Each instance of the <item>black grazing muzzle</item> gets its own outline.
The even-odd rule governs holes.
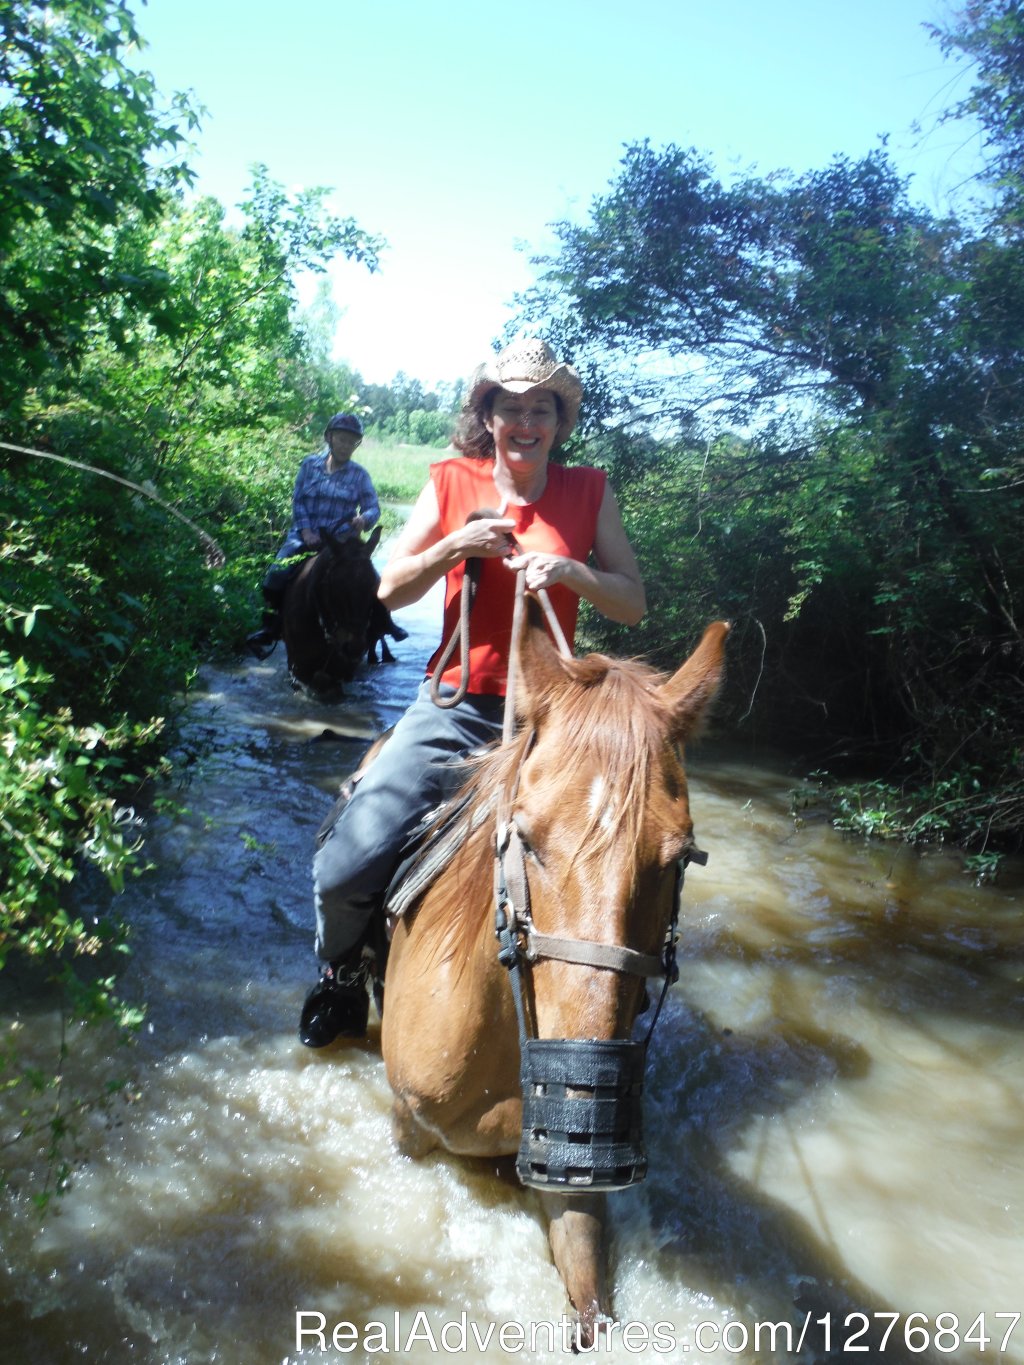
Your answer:
[[[549,1190],[595,1189],[609,1191],[625,1188],[644,1179],[647,1169],[642,1127],[642,1105],[646,1043],[612,1040],[526,1039],[521,1048],[522,1138],[516,1162],[517,1175],[523,1184]]]
[[[669,987],[678,977],[675,948],[677,917],[685,861],[706,862],[706,854],[692,848],[676,869],[671,920],[660,957],[639,953],[629,948],[540,934],[533,925],[521,837],[511,822],[498,835],[495,875],[496,919],[499,959],[509,972],[519,1034],[522,1105],[522,1137],[515,1167],[521,1183],[546,1190],[619,1190],[644,1180],[647,1170],[642,1118],[643,1087],[647,1048]],[[648,977],[663,976],[663,987],[648,1030],[643,1041],[533,1038],[528,1027],[522,980],[523,965],[543,957]]]

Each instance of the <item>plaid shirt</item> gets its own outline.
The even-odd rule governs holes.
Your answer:
[[[378,499],[370,476],[364,467],[351,460],[332,473],[326,469],[330,451],[326,448],[305,458],[298,473],[293,496],[293,520],[287,539],[278,556],[296,553],[303,548],[301,533],[303,529],[318,531],[325,529],[335,536],[342,536],[351,530],[351,520],[360,512],[364,519],[364,530],[371,528],[380,517]]]

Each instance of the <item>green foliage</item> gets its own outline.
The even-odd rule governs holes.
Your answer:
[[[918,845],[953,844],[972,851],[964,856],[964,869],[978,881],[995,880],[1003,857],[999,850],[988,846],[1002,833],[1017,828],[1024,817],[1024,781],[1005,788],[994,803],[977,770],[964,767],[935,783],[896,783],[877,779],[843,782],[821,772],[810,775],[808,783],[791,793],[793,818],[803,822],[813,812],[825,809],[835,827],[845,833],[869,839],[897,840]]]
[[[369,414],[367,432],[383,442],[433,446],[439,449],[446,447],[450,441],[461,396],[461,381],[440,387],[435,391],[425,391],[421,384],[399,372],[390,385],[359,385],[360,396]]]
[[[985,145],[996,184],[1003,198],[1002,208],[1020,224],[1024,203],[1024,9],[1019,0],[970,0],[955,12],[955,20],[946,29],[928,25],[946,53],[963,53],[976,64],[975,82],[969,94],[945,114],[946,119],[977,119],[985,133]]]
[[[429,411],[425,408],[400,408],[395,415],[373,424],[373,430],[383,440],[392,440],[404,445],[430,445],[439,450],[444,449],[452,439],[452,418],[445,412]]]
[[[0,971],[14,958],[32,964],[58,985],[65,1016],[94,1024],[106,1020],[123,1039],[142,1021],[143,1011],[118,998],[114,963],[127,949],[125,932],[114,918],[86,918],[67,909],[65,892],[86,866],[98,869],[114,892],[122,889],[127,872],[137,870],[141,823],[132,807],[123,803],[126,791],[138,782],[126,769],[126,755],[150,747],[159,725],[77,725],[68,709],[46,710],[45,700],[51,680],[19,657],[0,648],[0,907]],[[0,1045],[0,1087],[8,1114],[16,1114],[18,1139],[42,1131],[47,1135],[47,1179],[34,1198],[44,1210],[54,1188],[61,1189],[69,1173],[64,1151],[73,1132],[74,1115],[97,1100],[63,1094],[62,1080],[66,1046],[62,1041],[56,1070],[42,1070],[23,1059],[13,1030]],[[32,615],[2,610],[0,616],[11,637],[31,635]],[[111,1080],[108,1091],[121,1083]]]
[[[830,416],[887,403],[907,369],[908,328],[918,329],[920,343],[930,342],[929,314],[937,321],[960,286],[936,265],[950,241],[950,229],[909,203],[905,185],[880,150],[857,162],[840,157],[821,172],[722,182],[700,153],[671,146],[658,153],[646,142],[629,148],[613,191],[593,202],[590,225],[559,224],[560,256],[538,262],[543,271],[538,289],[523,302],[527,313],[555,327],[576,356],[597,370],[600,356],[615,358],[604,391],[615,396],[610,415],[685,423],[712,412],[714,427],[755,424],[776,431],[783,395]],[[790,407],[789,428],[800,414]]]
[[[127,5],[110,0],[55,0],[47,4],[10,0],[0,8],[0,347],[0,410],[17,409],[20,394],[54,366],[76,365],[98,334],[119,345],[123,310],[158,311],[170,285],[166,276],[147,256],[144,242],[119,235],[118,226],[128,218],[150,223],[159,216],[165,191],[190,178],[186,165],[172,160],[183,144],[182,125],[194,127],[196,116],[183,98],[176,98],[171,111],[158,111],[152,78],[127,66],[125,53],[139,39]]]
[[[118,230],[125,235],[146,235],[148,256],[173,285],[158,315],[140,313],[123,321],[120,346],[96,342],[77,381],[79,414],[88,404],[91,436],[132,432],[124,451],[128,468],[150,477],[204,440],[218,445],[225,438],[277,423],[298,431],[309,421],[313,368],[304,350],[304,335],[292,322],[295,277],[340,252],[375,267],[380,241],[356,229],[351,221],[325,213],[323,189],[289,197],[257,166],[242,210],[247,222],[242,231],[226,226],[224,207],[209,198],[187,205],[168,197],[160,220],[150,228],[130,219]],[[39,384],[26,413],[35,426],[50,424],[66,393],[59,371],[56,383]]]
[[[175,158],[196,115],[181,98],[163,112],[150,77],[127,64],[139,34],[122,0],[0,3],[0,268],[0,645],[0,761],[0,962],[6,994],[25,980],[57,982],[63,1012],[126,1033],[140,1017],[117,998],[116,965],[127,945],[113,917],[84,918],[73,893],[85,874],[104,878],[114,894],[139,863],[138,787],[159,760],[162,727],[204,655],[236,650],[256,610],[259,582],[287,524],[297,463],[321,437],[324,413],[336,410],[335,382],[309,333],[295,318],[295,276],[320,271],[339,253],[375,269],[383,241],[328,210],[324,188],[289,195],[257,165],[236,227],[213,199],[186,203],[179,192],[192,176]],[[64,1093],[62,1040],[55,1071],[44,1073],[25,1062],[13,1031],[0,1046],[0,1088],[13,1104],[24,1093],[20,1133],[49,1133],[51,1173],[59,1186],[75,1112],[94,1100]],[[215,536],[229,558],[223,566],[207,561],[203,542],[166,509]],[[65,464],[35,458],[33,450],[67,459]]]
[[[3,911],[0,921],[0,970],[14,951],[33,958],[95,955],[115,932],[104,922],[91,927],[66,913],[61,896],[62,887],[74,879],[83,860],[99,869],[114,890],[122,889],[126,870],[140,847],[139,820],[131,807],[119,803],[119,795],[132,780],[126,772],[122,752],[150,744],[159,725],[77,726],[67,708],[51,713],[43,709],[43,697],[51,680],[5,650],[0,655],[0,852],[5,872]],[[106,1010],[111,998],[103,993],[97,998]]]
[[[609,432],[610,466],[648,580],[651,615],[645,645],[666,664],[679,657],[709,615],[726,615],[736,622],[724,716],[770,740],[844,751],[850,764],[912,762],[923,780],[939,785],[964,768],[980,771],[990,801],[1021,779],[1024,572],[1024,406],[1024,243],[1013,233],[976,232],[968,223],[938,220],[913,202],[882,148],[858,161],[839,157],[822,171],[720,180],[698,151],[629,147],[617,180],[592,206],[587,225],[560,224],[561,247],[522,309],[594,378],[598,402],[589,412]],[[598,640],[615,634],[595,625]]]

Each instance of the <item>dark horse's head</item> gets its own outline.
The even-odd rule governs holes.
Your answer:
[[[290,672],[295,680],[319,692],[336,692],[344,682],[351,681],[366,651],[368,628],[380,578],[370,559],[380,539],[379,525],[365,541],[355,534],[340,538],[321,530],[322,549],[304,564],[288,588],[283,607],[283,632]]]

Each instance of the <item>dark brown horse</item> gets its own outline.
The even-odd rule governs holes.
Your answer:
[[[394,1134],[403,1153],[418,1157],[441,1145],[453,1153],[486,1157],[518,1153],[517,1172],[524,1183],[545,1191],[553,1257],[580,1318],[581,1341],[588,1345],[608,1309],[603,1266],[604,1192],[641,1180],[646,1169],[639,1110],[645,1044],[631,1040],[649,976],[671,977],[680,869],[693,843],[682,750],[720,684],[727,624],[710,625],[694,655],[670,678],[641,664],[592,655],[576,661],[558,655],[532,606],[517,654],[519,732],[476,763],[452,862],[395,927],[388,965],[381,1049],[394,1093]]]
[[[322,548],[305,562],[286,588],[282,609],[282,633],[287,653],[289,670],[294,681],[322,694],[337,694],[345,682],[351,681],[364,657],[368,657],[379,638],[385,662],[392,658],[382,637],[391,620],[376,595],[380,577],[370,559],[380,539],[379,525],[365,541],[355,534],[338,539],[322,530]]]

